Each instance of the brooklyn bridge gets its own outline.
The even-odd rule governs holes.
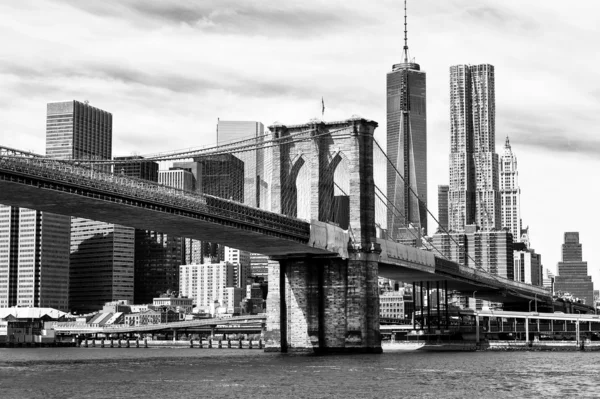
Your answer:
[[[385,196],[385,173],[391,162],[374,137],[377,122],[355,117],[347,120],[332,122],[313,121],[299,125],[273,124],[265,136],[192,151],[155,154],[142,160],[162,162],[211,156],[261,157],[261,170],[256,179],[251,201],[186,191],[126,176],[118,172],[118,162],[109,160],[58,160],[10,148],[0,148],[0,203],[112,223],[213,242],[269,256],[269,286],[265,340],[266,349],[279,351],[298,350],[364,352],[381,352],[378,276],[412,283],[428,293],[456,291],[469,295],[476,291],[478,298],[525,307],[534,299],[539,306],[552,306],[551,293],[543,288],[507,279],[489,272],[484,263],[471,268],[448,260],[439,249],[404,244],[391,235],[387,227],[388,215],[403,213]]]

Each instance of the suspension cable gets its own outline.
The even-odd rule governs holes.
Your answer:
[[[404,184],[415,197],[419,204],[423,205],[424,208],[431,217],[436,221],[438,225],[451,240],[456,244],[457,248],[460,248],[460,244],[456,240],[448,231],[447,229],[442,226],[438,219],[434,216],[426,205],[418,196],[414,191],[411,186],[407,183],[405,179],[393,163],[389,158],[387,154],[382,148],[378,142],[374,139],[372,139],[381,152],[385,157],[389,163],[394,169],[396,173],[402,180]],[[485,272],[490,274],[494,278],[498,281],[496,275],[486,270],[465,251],[465,255],[471,260],[476,267]]]

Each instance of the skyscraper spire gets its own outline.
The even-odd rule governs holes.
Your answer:
[[[407,33],[407,13],[406,0],[404,2],[404,46],[403,50],[404,56],[404,63],[409,63],[408,56]]]
[[[409,229],[417,227],[427,232],[427,130],[426,107],[426,74],[409,58],[407,36],[407,4],[404,0],[404,34],[403,61],[392,66],[392,71],[387,74],[387,154],[392,161],[387,170],[387,196],[391,205],[389,209],[398,211],[388,213],[387,228],[393,238],[399,238]]]

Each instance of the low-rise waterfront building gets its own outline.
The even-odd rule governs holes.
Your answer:
[[[102,309],[102,313],[118,313],[116,312],[131,313],[131,301],[127,300],[118,300],[105,303]]]
[[[182,297],[168,296],[165,295],[158,298],[154,298],[152,304],[154,308],[159,308],[157,307],[166,308],[176,311],[186,313],[192,313],[193,307],[193,298]]]
[[[405,312],[404,291],[402,290],[400,291],[389,291],[385,292],[380,295],[380,318],[391,319],[406,320],[409,316]]]
[[[184,319],[183,314],[172,310],[167,310],[152,309],[142,312],[128,314],[124,316],[124,324],[130,326],[139,326],[156,324],[177,322]]]
[[[59,310],[51,308],[27,307],[29,308],[13,307],[8,308],[0,308],[0,345],[29,344],[46,344],[54,342],[54,331],[47,327],[45,323],[65,320],[67,314]]]

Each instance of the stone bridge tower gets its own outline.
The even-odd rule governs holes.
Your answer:
[[[271,260],[269,270],[269,290],[267,304],[267,329],[265,335],[266,351],[363,352],[381,352],[379,331],[378,262],[380,250],[374,242],[375,232],[375,200],[373,170],[373,134],[378,123],[359,118],[336,122],[317,122],[293,126],[275,125],[269,127],[273,140],[279,143],[272,148],[272,168],[270,202],[272,211],[311,221],[311,237],[326,242],[336,255],[320,257],[312,256],[280,256]]]

